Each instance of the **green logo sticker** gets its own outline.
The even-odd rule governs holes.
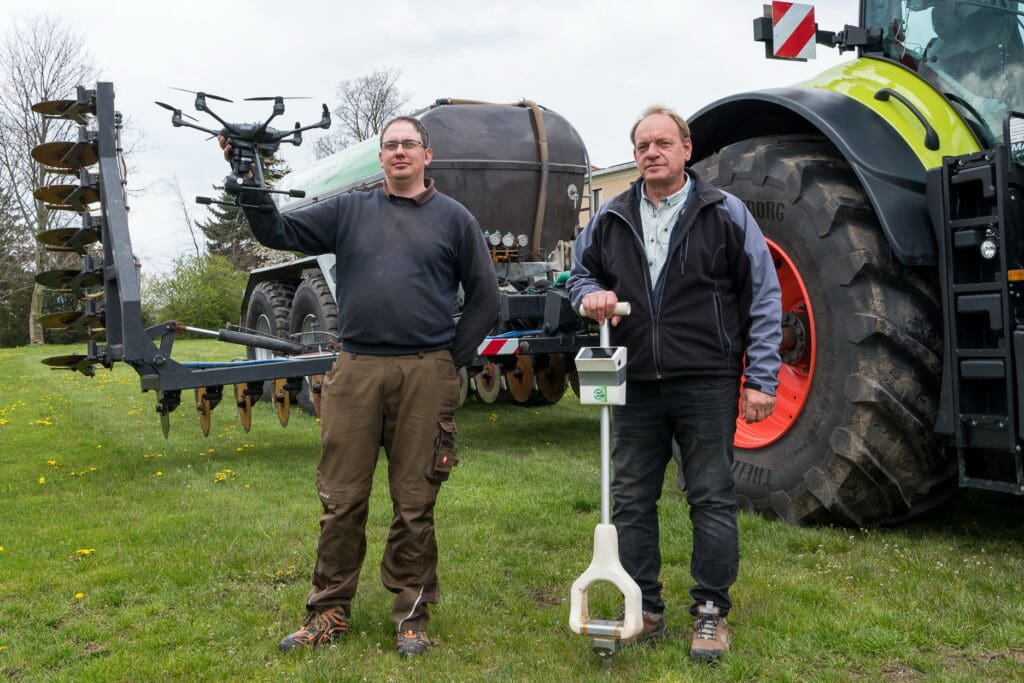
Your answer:
[[[593,400],[600,402],[607,402],[608,398],[607,391],[607,387],[596,387],[593,391],[592,396]]]

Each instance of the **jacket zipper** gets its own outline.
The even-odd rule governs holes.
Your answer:
[[[609,213],[616,215],[629,227],[634,237],[639,250],[638,255],[640,259],[648,296],[649,304],[651,308],[652,346],[652,355],[657,379],[661,379],[660,362],[660,350],[658,344],[658,318],[660,311],[660,299],[655,303],[653,296],[654,289],[650,274],[650,268],[647,263],[647,257],[642,236],[631,220],[615,209],[609,209]]]

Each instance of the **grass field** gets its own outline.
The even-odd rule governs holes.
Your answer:
[[[202,438],[188,397],[173,415],[170,440],[162,439],[153,393],[141,394],[136,373],[123,364],[92,378],[49,370],[38,362],[44,357],[82,351],[78,346],[0,350],[0,677],[14,680],[603,681],[741,680],[794,681],[1021,680],[1024,669],[1024,507],[1020,498],[970,491],[923,519],[897,529],[796,528],[741,514],[742,563],[730,618],[735,652],[714,667],[688,660],[689,525],[684,497],[668,483],[662,501],[663,578],[671,638],[656,649],[623,650],[606,675],[586,639],[568,631],[568,588],[590,561],[593,527],[599,520],[599,473],[596,411],[579,406],[571,394],[556,407],[538,409],[469,403],[457,414],[462,462],[442,491],[437,510],[443,601],[433,611],[430,633],[436,645],[427,656],[406,662],[393,653],[388,593],[381,587],[377,568],[390,516],[383,465],[378,471],[368,530],[369,552],[348,638],[326,649],[281,654],[275,645],[303,616],[320,508],[313,488],[319,429],[312,418],[293,412],[289,428],[281,429],[267,404],[258,405],[250,434],[238,427],[229,401],[214,411],[211,437]],[[182,342],[176,346],[176,358],[219,359],[233,354],[212,342]],[[593,598],[601,610],[618,610],[610,591],[594,590]]]

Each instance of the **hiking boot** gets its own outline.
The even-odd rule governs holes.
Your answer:
[[[730,650],[730,638],[727,625],[719,610],[710,600],[698,608],[694,628],[690,653],[692,658],[697,660],[714,661]]]
[[[667,636],[667,629],[665,621],[662,614],[643,611],[642,628],[639,634],[628,641],[628,644],[646,644],[653,645]]]
[[[320,612],[310,611],[304,619],[300,629],[282,639],[279,645],[280,651],[289,651],[303,647],[311,648],[329,643],[342,636],[346,635],[348,631],[348,613],[344,607],[335,607]]]
[[[396,637],[396,650],[401,657],[409,657],[424,653],[428,650],[430,643],[425,631],[410,630],[406,630],[398,633]]]

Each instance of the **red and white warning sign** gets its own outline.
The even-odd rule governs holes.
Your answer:
[[[816,30],[814,9],[813,5],[798,4],[773,0],[772,7],[773,40],[774,56],[781,58],[802,59],[815,59]]]

